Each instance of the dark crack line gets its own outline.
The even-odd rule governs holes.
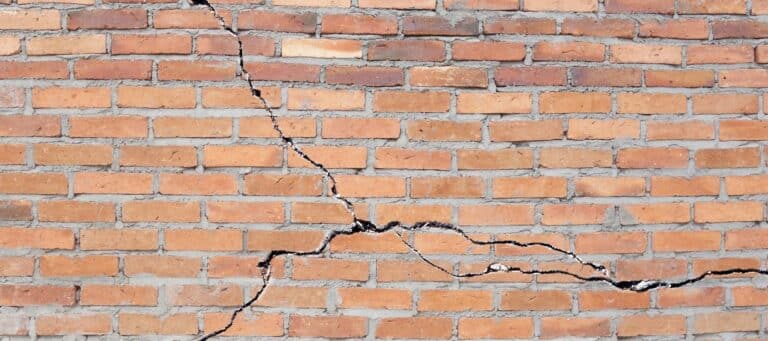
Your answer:
[[[544,242],[522,242],[514,240],[477,240],[458,227],[448,223],[433,221],[418,222],[411,225],[404,225],[398,221],[392,221],[380,227],[370,221],[359,218],[351,201],[338,193],[336,178],[324,165],[308,156],[292,139],[285,134],[278,122],[277,117],[244,67],[243,45],[238,33],[226,24],[225,20],[208,0],[191,0],[194,5],[204,5],[212,12],[221,27],[236,38],[239,51],[238,56],[241,76],[247,81],[252,96],[259,100],[269,115],[273,128],[277,133],[283,144],[316,168],[322,171],[330,183],[330,191],[334,198],[343,204],[352,217],[351,227],[343,230],[332,230],[327,233],[318,247],[310,251],[272,250],[256,265],[261,271],[263,284],[251,299],[233,311],[227,324],[221,328],[207,334],[198,340],[203,341],[222,334],[232,327],[239,314],[254,304],[262,297],[270,282],[272,261],[278,256],[319,256],[325,253],[332,241],[339,236],[366,233],[378,234],[393,231],[409,250],[430,266],[455,278],[467,278],[478,277],[496,273],[517,273],[529,275],[564,275],[586,282],[603,282],[617,289],[636,292],[643,292],[659,288],[675,288],[695,283],[712,276],[722,276],[736,274],[755,274],[768,275],[768,271],[754,268],[734,268],[722,270],[711,270],[694,277],[678,281],[671,281],[646,279],[640,280],[616,280],[608,276],[607,268],[599,263],[586,261],[574,253]],[[432,229],[446,230],[458,234],[472,244],[481,246],[500,245],[510,245],[523,248],[534,247],[541,247],[570,258],[585,266],[602,273],[602,276],[584,276],[564,270],[528,270],[515,266],[511,267],[499,262],[490,263],[483,271],[473,272],[454,272],[432,261],[405,239],[401,232],[394,229],[409,231]]]

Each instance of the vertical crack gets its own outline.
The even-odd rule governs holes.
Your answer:
[[[428,265],[455,278],[466,278],[477,277],[495,273],[517,273],[529,275],[565,275],[586,282],[600,282],[605,283],[617,289],[636,292],[643,292],[659,288],[675,288],[699,282],[709,277],[736,274],[755,274],[768,275],[768,271],[752,268],[734,268],[723,270],[711,270],[694,277],[678,281],[670,281],[650,279],[618,281],[610,277],[606,267],[598,263],[586,261],[576,254],[545,242],[522,242],[514,240],[477,240],[458,227],[448,223],[433,221],[418,222],[411,225],[405,225],[398,221],[392,221],[380,227],[370,221],[359,218],[351,201],[338,193],[336,178],[324,165],[308,156],[280,127],[277,117],[245,68],[243,52],[243,44],[237,32],[227,25],[224,18],[208,0],[191,0],[192,4],[206,6],[213,14],[221,27],[237,39],[239,54],[240,75],[247,82],[252,96],[258,99],[269,115],[273,128],[277,133],[283,145],[289,148],[303,159],[324,173],[330,184],[330,190],[333,198],[341,202],[353,218],[351,226],[341,230],[332,230],[327,233],[318,247],[310,251],[270,250],[258,264],[263,283],[253,297],[233,311],[227,324],[221,328],[202,336],[199,340],[207,340],[224,333],[232,327],[238,315],[258,301],[270,283],[272,261],[279,256],[318,256],[324,254],[333,240],[339,236],[361,233],[371,233],[375,234],[394,232],[406,247]],[[565,256],[602,274],[598,276],[586,276],[563,270],[529,270],[496,262],[487,265],[481,272],[455,272],[432,261],[405,239],[401,231],[418,231],[433,229],[447,231],[458,234],[473,245],[510,245],[523,248],[540,247]]]

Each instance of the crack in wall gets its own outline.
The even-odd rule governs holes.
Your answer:
[[[269,115],[273,128],[277,133],[283,144],[323,173],[330,183],[330,190],[333,198],[341,202],[352,217],[353,221],[350,228],[343,230],[332,230],[325,235],[323,240],[316,249],[308,251],[272,250],[257,265],[261,272],[263,284],[253,297],[233,311],[227,324],[223,327],[200,337],[199,341],[208,340],[225,332],[232,327],[238,315],[258,301],[265,291],[271,279],[271,263],[277,256],[316,256],[324,254],[332,241],[339,236],[366,233],[380,234],[387,232],[394,232],[407,248],[427,264],[436,269],[455,278],[469,278],[482,276],[494,273],[517,273],[529,275],[563,275],[586,282],[602,282],[622,291],[643,292],[660,288],[676,288],[692,284],[713,276],[725,276],[735,274],[755,274],[768,275],[768,270],[753,268],[733,268],[721,270],[709,270],[697,276],[677,281],[670,281],[654,279],[628,280],[617,280],[611,277],[606,267],[601,264],[587,261],[574,253],[544,242],[522,242],[514,240],[478,240],[473,238],[460,228],[448,223],[434,221],[418,222],[411,225],[405,225],[398,221],[392,221],[381,227],[369,221],[358,217],[351,201],[338,193],[336,177],[322,164],[311,158],[289,137],[282,130],[275,114],[245,69],[242,42],[237,32],[227,25],[225,20],[208,0],[190,0],[192,4],[206,6],[216,18],[220,26],[237,39],[239,53],[239,74],[248,83],[252,96],[259,100]],[[551,270],[528,270],[515,266],[510,266],[497,262],[487,265],[484,270],[475,272],[455,272],[436,263],[428,258],[408,241],[399,230],[408,231],[426,230],[437,229],[456,233],[472,244],[480,246],[497,245],[510,245],[523,248],[534,247],[541,247],[565,256],[602,274],[598,276],[584,276],[577,273],[557,269]]]

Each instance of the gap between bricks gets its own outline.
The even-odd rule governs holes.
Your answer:
[[[354,207],[351,201],[338,193],[336,180],[331,172],[322,164],[309,157],[291,138],[286,136],[279,125],[276,116],[244,67],[244,62],[242,42],[237,32],[227,25],[224,19],[208,0],[190,0],[193,5],[205,6],[215,17],[220,27],[236,38],[238,46],[238,62],[241,75],[249,85],[251,95],[259,100],[269,115],[273,127],[284,145],[318,169],[322,171],[331,184],[330,189],[334,198],[342,203],[347,211],[351,214],[353,221],[349,229],[329,231],[318,247],[311,251],[271,250],[257,266],[260,269],[263,283],[253,297],[232,312],[228,322],[225,326],[201,337],[198,341],[208,340],[225,332],[232,327],[238,315],[258,301],[268,286],[271,278],[271,263],[274,258],[285,255],[296,256],[313,256],[322,255],[337,236],[370,233],[378,234],[393,231],[409,250],[430,266],[455,278],[466,278],[477,277],[495,273],[506,273],[511,272],[529,275],[548,274],[565,275],[586,282],[602,282],[620,290],[636,292],[643,292],[659,288],[676,288],[692,284],[713,276],[721,276],[735,274],[755,274],[768,275],[768,270],[753,268],[732,268],[721,270],[709,270],[697,276],[677,281],[669,281],[658,279],[626,280],[622,281],[613,279],[602,264],[586,261],[576,254],[544,242],[521,242],[514,240],[500,240],[488,241],[474,239],[458,227],[448,223],[433,221],[418,222],[411,225],[405,225],[398,221],[392,221],[382,226],[357,217]],[[520,247],[542,247],[568,257],[583,265],[600,272],[601,276],[584,276],[564,270],[527,270],[520,267],[512,267],[499,263],[491,263],[479,272],[455,272],[432,261],[406,240],[401,231],[413,231],[435,229],[448,231],[458,234],[474,245],[510,245]]]

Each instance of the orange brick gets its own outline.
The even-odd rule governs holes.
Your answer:
[[[118,272],[118,259],[116,256],[100,255],[78,256],[73,257],[58,255],[48,255],[40,257],[40,272],[43,277],[96,277],[115,276]]]
[[[714,138],[714,129],[712,123],[707,121],[685,121],[681,122],[647,122],[647,138],[649,141],[664,140],[709,140]],[[722,137],[722,127],[721,129],[721,139]]]
[[[130,201],[122,204],[123,222],[199,222],[200,218],[200,206],[199,202],[154,201],[147,200],[142,201]]]
[[[107,145],[93,144],[36,144],[34,147],[34,162],[38,165],[82,165],[107,166],[112,164],[112,147]]]
[[[263,174],[249,174],[245,176],[244,193],[247,195],[261,195],[290,196],[319,196],[322,192],[322,177],[318,175],[307,175],[287,174],[285,175],[261,173]]]
[[[687,329],[685,316],[681,315],[634,315],[632,316],[622,317],[619,323],[617,335],[627,337],[644,336],[669,335],[682,335],[686,333]]]
[[[581,310],[585,311],[589,311],[613,309],[647,309],[650,305],[650,293],[646,292],[642,293],[609,291],[583,291],[579,293],[579,305]]]
[[[15,10],[5,10],[0,13],[0,29],[7,30],[57,30],[61,28],[60,11],[52,9],[17,9]]]
[[[688,164],[688,150],[684,148],[673,148],[652,147],[648,148],[627,148],[619,150],[616,165],[620,168],[636,169],[639,168],[685,168]]]
[[[169,285],[165,287],[165,296],[168,303],[174,306],[206,306],[229,307],[240,306],[243,302],[243,292],[241,287],[231,284],[225,285]]]
[[[194,89],[190,87],[152,87],[130,86],[119,86],[117,89],[117,103],[118,107],[140,108],[193,108],[196,102]]]
[[[340,195],[347,197],[358,197],[362,198],[369,197],[404,197],[406,193],[406,183],[404,178],[395,177],[377,176],[341,175],[336,175],[337,189]]]
[[[539,161],[540,166],[546,168],[582,168],[605,167],[610,167],[613,161],[611,150],[607,149],[570,148],[544,148],[540,150]]]
[[[51,115],[2,115],[0,118],[0,136],[50,136],[48,137],[60,136],[61,132],[61,121],[59,116]]]
[[[459,207],[458,216],[459,225],[497,226],[516,225],[530,225],[534,223],[534,210],[533,206],[525,204],[510,204],[500,205],[463,205]]]
[[[87,35],[64,35],[31,37],[27,41],[27,53],[30,55],[68,55],[91,54],[103,54],[107,52],[106,41],[106,35],[102,34],[91,34]]]
[[[673,307],[710,306],[721,306],[725,301],[725,289],[718,287],[710,287],[692,288],[670,288],[660,289],[658,293],[657,306],[662,308]]]
[[[331,168],[366,168],[367,152],[366,147],[346,146],[311,146],[302,148],[302,150],[308,157],[316,162],[323,164],[324,167]],[[292,152],[288,157],[288,167],[315,168],[315,166],[311,164],[297,154]]]
[[[75,241],[73,231],[68,228],[25,228],[9,227],[7,228],[0,228],[0,247],[7,249],[73,249]]]
[[[695,152],[696,168],[743,168],[756,167],[760,166],[760,152],[758,148],[733,148],[729,149],[700,149]]]
[[[148,118],[139,116],[71,116],[69,119],[69,137],[92,137],[96,138],[100,137],[109,138],[146,138],[148,135]]]
[[[557,61],[570,62],[574,61],[593,62],[599,62],[605,60],[605,47],[603,44],[587,42],[540,42],[535,44],[533,51],[533,61]]]
[[[563,122],[560,120],[538,120],[534,121],[491,121],[489,124],[490,135],[491,141],[497,142],[534,141],[557,140],[562,139],[564,133]]]
[[[84,193],[93,194],[147,194],[152,193],[152,180],[153,176],[151,174],[137,173],[122,173],[100,172],[77,172],[74,177],[74,194]]]
[[[486,88],[488,81],[487,71],[482,68],[443,67],[414,67],[409,70],[410,78],[410,84],[413,86],[438,87],[457,87],[480,88]]]
[[[685,223],[689,222],[691,218],[690,213],[690,206],[686,203],[653,203],[649,204],[635,204],[622,206],[621,215],[621,223],[626,225],[643,224],[672,223]]]
[[[577,140],[602,140],[625,139],[640,138],[640,121],[629,119],[618,119],[614,120],[602,119],[570,119],[568,122],[568,131],[567,135],[568,139]]]
[[[694,221],[698,223],[706,223],[742,221],[761,221],[763,218],[763,205],[761,202],[751,201],[713,202],[696,202],[694,205],[695,217]]]
[[[302,337],[346,338],[364,337],[367,333],[367,318],[356,316],[311,316],[291,315],[288,335]]]
[[[633,44],[622,44],[620,45],[614,45],[610,46],[611,52],[610,62],[617,63],[664,64],[678,65],[682,63],[682,50],[681,46],[663,45]]]
[[[228,137],[232,135],[232,124],[230,119],[226,118],[197,118],[175,117],[160,117],[153,120],[153,129],[155,137],[205,137],[209,138]]]
[[[531,95],[527,93],[485,93],[463,92],[458,94],[457,103],[457,112],[463,114],[497,114],[529,113],[532,107],[531,100]]]
[[[145,277],[148,275],[159,277],[196,277],[201,270],[201,262],[200,258],[174,256],[156,255],[129,255],[125,257],[124,273],[130,277]]]
[[[214,230],[196,229],[182,229],[178,230],[167,230],[164,232],[165,240],[165,244],[164,248],[171,251],[182,250],[213,251],[237,251],[242,250],[242,231],[237,229],[218,229]]]
[[[81,335],[98,335],[109,334],[112,330],[110,314],[81,314],[77,315],[71,314],[65,315],[42,315],[37,317],[35,323],[37,335],[70,335],[74,334]]]
[[[687,110],[687,100],[685,94],[665,94],[655,93],[651,94],[633,93],[620,93],[617,95],[618,113],[623,114],[674,114],[685,113]]]
[[[393,317],[389,318],[384,318],[379,321],[376,327],[376,338],[395,339],[450,339],[452,331],[452,323],[451,319],[444,317]]]
[[[743,45],[692,45],[687,47],[687,64],[691,65],[708,64],[731,64],[750,63],[755,59],[753,46]]]
[[[366,261],[334,259],[299,258],[293,260],[292,278],[296,280],[333,280],[356,281],[367,281],[369,278],[369,265]]]
[[[47,87],[45,88],[34,88],[32,92],[32,106],[35,108],[107,108],[111,106],[110,88],[95,88],[97,87],[83,88],[53,87]]]
[[[646,183],[644,178],[634,177],[580,177],[575,179],[575,196],[597,197],[612,196],[642,196],[645,192]]]
[[[533,167],[533,153],[531,149],[525,148],[507,148],[495,150],[483,150],[463,149],[457,150],[457,161],[458,169],[463,170],[484,170],[507,169],[524,169]]]
[[[594,233],[583,233],[576,236],[575,247],[576,245],[576,253],[641,253],[645,252],[647,241],[647,237],[645,232],[596,232]]]
[[[567,190],[567,179],[560,177],[551,177],[541,176],[543,177],[499,178],[493,179],[493,197],[496,198],[565,198]]]
[[[716,93],[714,94],[704,94],[692,95],[693,109],[693,114],[756,114],[758,110],[758,98],[756,95],[746,94],[722,93]]]
[[[259,251],[267,251],[279,249],[293,251],[309,251],[314,250],[319,247],[323,238],[323,233],[316,231],[256,231],[252,230],[248,231],[247,248],[250,251],[256,250]]]
[[[602,224],[606,218],[606,211],[612,207],[608,205],[588,204],[548,204],[543,206],[542,224],[547,225],[573,225],[596,224]]]
[[[195,315],[190,313],[178,313],[162,316],[146,314],[132,313],[120,313],[118,317],[119,331],[121,335],[145,335],[149,334],[168,335],[190,335],[198,332],[197,324],[198,322]]]
[[[9,194],[66,194],[68,189],[68,183],[65,175],[58,173],[27,173],[10,172],[6,173],[0,173],[0,193]]]
[[[653,249],[657,252],[674,252],[697,251],[717,251],[720,247],[721,233],[718,231],[659,231],[653,233]]]
[[[192,52],[192,40],[190,35],[184,34],[145,34],[141,35],[119,34],[113,34],[111,40],[112,55],[135,54],[187,54]]]
[[[571,296],[568,292],[557,290],[544,290],[538,291],[516,290],[506,290],[501,292],[501,297],[500,310],[527,311],[547,311],[570,310],[572,306]]]
[[[337,138],[341,139],[358,138],[374,138],[397,139],[400,135],[400,123],[399,119],[379,118],[323,118],[322,138]]]
[[[460,339],[506,339],[529,338],[533,336],[534,328],[532,319],[525,317],[495,318],[471,317],[464,317],[459,319],[458,330]]]
[[[261,299],[255,304],[259,306],[276,307],[322,308],[325,308],[329,291],[329,288],[315,287],[285,286],[268,286],[265,290]]]
[[[59,200],[53,201],[42,201],[38,203],[38,216],[40,221],[65,222],[115,222],[115,206],[113,203],[91,202]]]
[[[449,152],[437,150],[426,150],[402,149],[396,148],[377,148],[375,154],[375,168],[380,168],[387,169],[391,168],[400,169],[427,169],[446,170],[450,168],[451,160],[451,156]]]
[[[279,167],[282,163],[282,156],[283,152],[282,148],[275,146],[242,145],[232,146],[226,146],[210,145],[204,147],[204,159],[203,164],[207,167]]]
[[[682,177],[654,176],[651,179],[651,196],[713,196],[718,194],[720,190],[719,178],[712,176],[700,176],[688,178]]]
[[[156,287],[148,286],[116,285],[102,285],[91,284],[82,286],[80,300],[81,305],[114,306],[157,306],[158,292]]]
[[[197,157],[194,147],[186,146],[135,146],[130,145],[121,147],[120,154],[120,164],[123,166],[142,166],[165,167],[194,167],[197,163]]]
[[[14,257],[11,256],[7,257],[0,257],[0,275],[9,277],[28,276],[32,276],[34,272],[34,261],[33,257]]]
[[[226,202],[222,201],[210,202],[210,201],[206,203],[206,215],[209,221],[220,223],[280,223],[284,222],[284,208],[282,203],[272,202]]]
[[[749,312],[715,312],[713,313],[704,313],[695,315],[693,325],[694,333],[716,333],[729,332],[752,331],[756,331],[760,329],[760,314]]]
[[[492,292],[479,290],[456,290],[439,289],[435,290],[421,290],[419,302],[417,307],[418,311],[484,311],[491,310],[493,306],[493,297]]]
[[[610,320],[606,318],[590,317],[543,317],[541,321],[541,338],[557,338],[570,337],[575,338],[609,336],[611,332]]]
[[[155,250],[158,246],[158,231],[155,229],[114,229],[109,228],[105,229],[84,229],[80,231],[80,246],[82,250]]]
[[[576,0],[568,2],[564,2],[555,0],[541,0],[537,1],[534,1],[524,4],[524,11],[544,11],[567,12],[597,12],[598,4],[596,0]]]

